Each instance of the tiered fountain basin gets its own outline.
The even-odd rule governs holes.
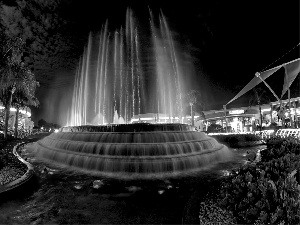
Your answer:
[[[93,175],[121,179],[135,179],[162,178],[193,174],[218,162],[230,160],[232,156],[231,151],[225,146],[219,143],[213,138],[206,135],[205,133],[194,131],[191,126],[183,124],[121,124],[123,125],[89,126],[63,127],[59,132],[54,133],[35,143],[33,147],[37,158],[53,165],[86,173]]]

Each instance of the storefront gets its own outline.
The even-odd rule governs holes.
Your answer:
[[[226,131],[226,126],[227,128],[227,132],[247,132],[252,131],[254,122],[256,117],[257,111],[256,109],[250,109],[243,107],[245,108],[240,108],[230,109],[226,111],[226,115],[225,117],[225,112],[222,110],[216,110],[206,111],[204,112],[205,118],[205,120],[198,120],[195,124],[197,128],[198,129],[202,131],[208,131],[208,128],[213,125],[216,127],[219,127],[223,129],[223,131]],[[205,126],[200,127],[201,122]]]
[[[274,127],[288,128],[289,127],[296,128],[300,128],[300,97],[294,98],[283,100],[281,102],[272,102],[269,104],[265,104],[260,106],[261,110],[261,117],[259,111],[259,106],[244,107],[227,109],[225,117],[225,110],[212,110],[203,112],[205,116],[205,120],[199,120],[195,122],[196,128],[202,131],[207,131],[209,127],[214,123],[215,127],[220,126],[225,132],[227,126],[227,132],[249,132],[261,129],[260,128],[260,124],[262,124],[262,129],[268,129],[268,127],[274,129]]]
[[[31,111],[29,107],[25,107],[19,110],[18,123],[18,127],[29,131],[33,129],[34,124],[32,120],[31,119]],[[8,124],[8,128],[10,129],[14,129],[16,117],[16,109],[12,107],[11,109],[10,107],[10,114]],[[3,129],[4,124],[4,120],[5,114],[4,107],[1,102],[0,105],[0,129]]]

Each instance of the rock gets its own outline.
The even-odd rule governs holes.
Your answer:
[[[158,192],[160,195],[164,193],[166,191],[164,190],[158,190]]]
[[[74,188],[78,190],[80,190],[84,187],[82,185],[78,184],[73,186],[75,187]]]
[[[129,186],[131,187],[126,187],[126,189],[130,192],[136,192],[142,190],[142,188],[141,187],[133,186]]]
[[[101,180],[94,180],[93,183],[93,187],[94,189],[98,189],[102,187],[104,184]]]

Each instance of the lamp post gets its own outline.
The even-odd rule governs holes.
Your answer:
[[[224,112],[225,124],[226,127],[225,128],[226,134],[228,132],[227,127],[227,120],[226,109],[226,105],[223,105]]]

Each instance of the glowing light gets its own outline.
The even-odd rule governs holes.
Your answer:
[[[59,131],[59,129],[55,129],[54,132],[54,133],[58,133]]]
[[[244,110],[233,110],[229,111],[229,114],[243,114],[244,112]]]
[[[155,118],[140,118],[140,120],[153,120]],[[138,118],[137,120],[139,120]]]
[[[261,109],[261,112],[271,111],[271,108],[266,108],[268,109]]]
[[[158,192],[160,195],[164,193],[166,191],[162,190],[159,190]]]

